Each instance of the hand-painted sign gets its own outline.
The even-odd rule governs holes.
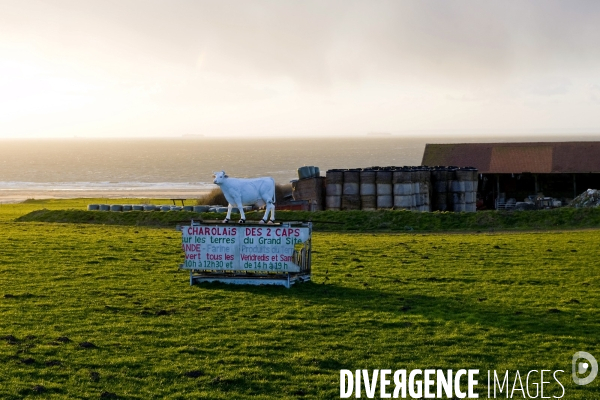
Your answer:
[[[310,237],[310,227],[273,227],[206,225],[182,227],[182,246],[185,253],[185,260],[182,269],[207,270],[254,271],[277,272],[300,272],[300,267],[293,262],[293,254],[295,245],[307,241]]]

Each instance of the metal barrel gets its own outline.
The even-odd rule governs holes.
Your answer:
[[[420,167],[415,167],[412,172],[413,200],[411,209],[415,211],[422,211],[422,208],[426,200],[421,192],[422,192],[422,186],[424,185],[423,178],[423,172]]]
[[[476,201],[476,193],[472,191],[466,191],[465,194],[465,203],[469,204],[470,203],[475,203]]]
[[[144,206],[142,205],[133,205],[132,207],[132,211],[142,211],[144,210]]]
[[[310,177],[310,169],[308,166],[305,166],[298,168],[298,178],[301,179],[305,179]]]
[[[342,195],[341,209],[346,210],[360,210],[361,208],[361,196],[359,195]]]
[[[360,196],[361,198],[361,209],[363,210],[367,210],[372,211],[377,209],[377,198],[379,198],[375,195],[367,195],[365,196]]]
[[[193,206],[183,206],[183,211],[192,212],[194,208]]]
[[[394,196],[398,195],[407,196],[412,196],[414,192],[414,186],[412,182],[404,182],[402,183],[394,183],[393,188],[393,192]]]
[[[326,210],[340,210],[341,208],[341,200],[342,200],[341,196],[326,196],[325,207],[326,205]]]
[[[452,202],[454,205],[459,204],[464,204],[466,201],[466,193],[464,192],[452,192]]]
[[[472,171],[469,169],[465,168],[461,168],[454,171],[455,179],[457,181],[467,181],[472,179]]]
[[[372,169],[365,169],[360,172],[360,185],[361,207],[362,210],[377,210],[377,197],[376,176],[377,172]]]
[[[132,211],[132,205],[123,205],[122,207],[122,211]]]
[[[99,210],[102,211],[110,211],[110,205],[104,204],[100,204],[99,206]]]
[[[456,168],[450,166],[447,171],[447,211],[455,211],[455,200],[454,193],[456,193],[458,187],[456,183],[456,173],[455,175]]]
[[[210,206],[204,205],[195,205],[197,206],[193,206],[193,211],[197,213],[209,212]]]
[[[344,176],[343,191],[341,208],[344,210],[358,210],[361,208],[360,189],[360,169],[351,169],[344,171]]]
[[[420,193],[421,188],[420,190],[421,183],[417,180],[416,181],[412,183],[413,189],[413,209],[417,209],[423,204],[423,200]],[[415,176],[415,179],[419,179],[418,178],[418,176]]]
[[[431,172],[431,179],[433,187],[433,191],[436,193],[443,193],[447,192],[448,171],[445,169],[436,169]]]
[[[377,209],[389,209],[393,207],[393,184],[392,182],[393,174],[392,170],[388,169],[378,170],[376,176],[377,205]]]
[[[171,211],[171,206],[169,205],[161,205],[160,207],[160,211],[166,212],[167,211]]]
[[[377,194],[376,183],[376,176],[377,172],[373,170],[369,169],[364,170],[360,171],[360,196],[372,196]]]
[[[122,210],[122,206],[120,205],[111,205],[110,207],[110,211],[117,212],[123,211]]]
[[[451,185],[451,192],[465,192],[467,186],[466,182],[471,181],[472,175],[471,171],[466,169],[461,168],[453,171],[453,179]]]
[[[450,180],[450,188],[452,192],[465,192],[466,190],[466,188],[465,181],[452,180],[451,182]]]
[[[393,203],[395,209],[399,209],[412,210],[416,202],[414,198],[414,180],[416,176],[414,170],[407,168],[403,168],[393,172],[392,178],[393,188]]]
[[[465,193],[466,192],[473,192],[474,186],[474,184],[472,180],[468,180],[464,182]]]
[[[99,205],[97,204],[90,204],[87,206],[87,210],[90,211],[100,210],[99,209]]]
[[[452,193],[452,210],[456,212],[466,212],[466,181],[471,180],[472,176],[471,170],[466,168],[455,168],[453,171],[452,181],[451,181],[450,185]]]
[[[413,201],[414,199],[412,195],[408,196],[400,195],[396,195],[393,197],[394,201],[394,208],[397,209],[411,210],[413,207]]]
[[[343,195],[360,195],[360,175],[361,171],[353,169],[344,171],[343,176],[344,181],[343,182]]]
[[[392,178],[392,182],[393,184],[402,183],[412,183],[414,180],[414,171],[411,169],[405,168],[404,168],[393,171]]]
[[[448,190],[448,172],[446,168],[442,167],[435,167],[431,172],[431,190],[432,196],[431,207],[432,211],[447,211],[448,209],[447,188]]]
[[[424,183],[421,187],[421,192],[423,195],[425,200],[424,203],[424,207],[423,211],[431,212],[431,195],[432,189],[431,176],[431,172],[430,168],[424,168],[423,173],[423,183]]]
[[[344,174],[343,170],[336,169],[332,169],[327,171],[325,180],[326,184],[326,210],[340,210],[343,190]]]
[[[453,211],[456,212],[465,212],[466,210],[466,205],[463,201],[463,203],[455,203],[453,206]]]
[[[432,208],[433,211],[448,211],[448,205],[447,194],[445,193],[434,193],[433,197]]]
[[[416,199],[416,210],[421,211],[431,211],[430,199],[431,183],[431,178],[429,168],[425,167],[421,167],[416,170],[416,181],[414,185],[413,184],[414,195]]]
[[[157,206],[153,205],[144,205],[143,208],[144,211],[153,211],[157,210]]]
[[[433,188],[433,190],[437,193],[446,193],[448,190],[448,182],[447,178],[444,178],[444,180],[436,180],[432,182]]]
[[[466,168],[467,172],[470,173],[466,182],[465,180],[465,212],[475,212],[476,210],[477,191],[478,185],[478,170],[475,168]]]
[[[391,195],[378,195],[377,198],[377,208],[380,209],[391,209],[393,206],[393,196]]]

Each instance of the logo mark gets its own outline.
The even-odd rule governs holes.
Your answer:
[[[591,354],[586,352],[581,351],[573,354],[572,367],[572,377],[575,384],[580,385],[586,385],[592,382],[596,377],[598,373],[598,364],[595,358]],[[588,376],[584,378],[580,378],[579,375],[584,375],[590,368],[591,366],[591,371]],[[586,361],[579,362],[577,361],[581,359],[585,359]]]

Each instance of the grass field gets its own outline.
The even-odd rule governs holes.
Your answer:
[[[32,202],[0,206],[0,398],[241,399],[339,399],[339,369],[480,368],[480,382],[484,382],[487,370],[565,370],[560,379],[566,389],[566,399],[598,399],[599,380],[578,388],[570,379],[572,354],[581,350],[600,356],[600,230],[495,233],[427,234],[405,233],[314,233],[313,282],[291,288],[227,286],[218,284],[189,287],[187,273],[176,269],[182,258],[180,233],[170,228],[109,225],[14,222],[17,217],[37,209],[83,208],[90,200]],[[545,395],[561,395],[557,385],[550,385]]]

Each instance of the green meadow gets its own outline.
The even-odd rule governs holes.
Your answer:
[[[587,386],[575,386],[571,379],[571,357],[577,351],[586,351],[600,358],[600,229],[531,231],[473,230],[457,233],[419,233],[399,225],[396,232],[330,232],[325,227],[313,234],[313,280],[290,288],[237,286],[218,284],[189,285],[188,273],[177,269],[183,258],[180,233],[172,227],[123,224],[40,222],[15,222],[17,218],[36,210],[84,209],[86,204],[100,200],[33,201],[0,207],[0,399],[338,399],[340,369],[479,369],[479,398],[486,398],[487,370],[510,371],[511,388],[517,369],[523,377],[531,370],[564,370],[557,375],[565,388],[565,399],[598,399],[600,378]],[[560,396],[562,391],[551,377],[546,376],[545,396]],[[395,229],[394,222],[382,228]],[[512,398],[523,398],[519,390]]]

